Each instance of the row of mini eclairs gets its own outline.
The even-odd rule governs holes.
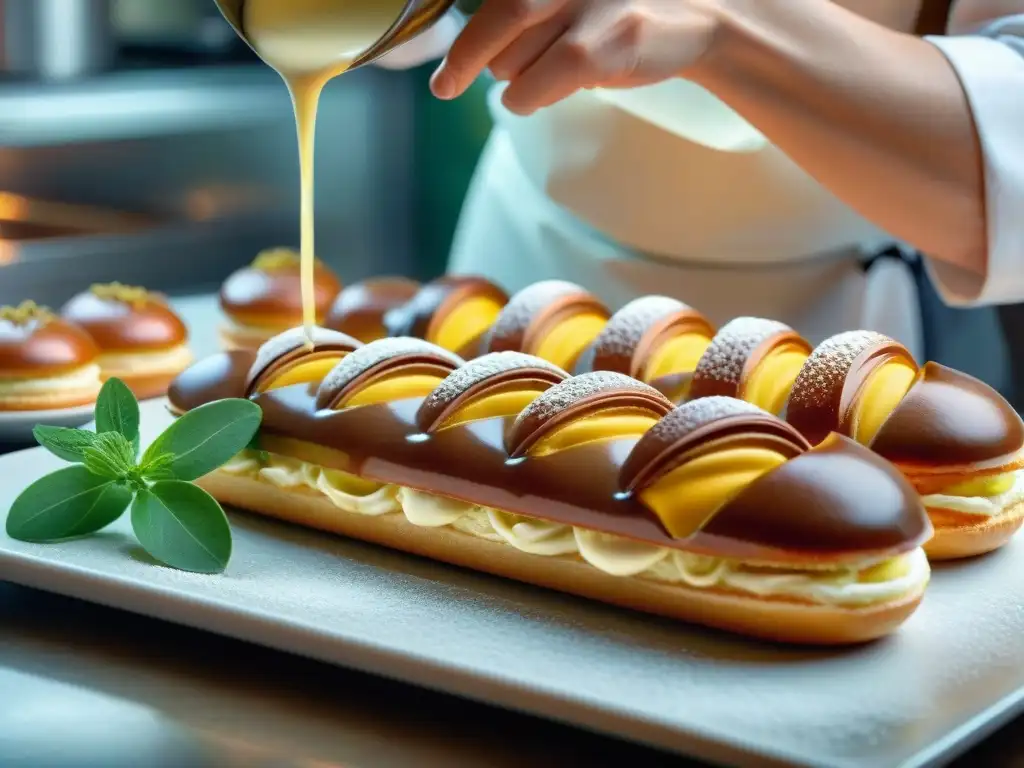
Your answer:
[[[481,278],[449,276],[425,285],[385,277],[349,286],[326,302],[311,344],[300,328],[281,331],[253,349],[237,342],[253,328],[267,329],[271,312],[238,314],[239,302],[224,303],[231,350],[196,363],[174,381],[168,395],[177,414],[222,397],[250,397],[264,410],[258,450],[248,450],[201,482],[217,498],[236,507],[585,597],[760,637],[799,643],[855,643],[889,634],[909,618],[925,594],[932,560],[978,555],[1004,545],[1022,524],[1024,422],[996,391],[969,376],[933,363],[919,366],[903,346],[875,332],[848,332],[813,347],[791,329],[771,320],[741,317],[716,330],[697,310],[665,297],[642,297],[613,313],[578,285],[539,281],[512,297]]]

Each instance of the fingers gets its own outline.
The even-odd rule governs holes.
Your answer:
[[[538,60],[568,29],[568,20],[561,16],[556,16],[540,24],[528,29],[508,47],[490,62],[489,68],[494,77],[502,82],[515,79]]]
[[[482,7],[470,20],[449,51],[447,56],[432,78],[431,87],[436,96],[443,99],[455,98],[465,92],[473,82],[488,66],[491,62],[527,30],[551,18],[564,5],[566,0],[486,0]]]

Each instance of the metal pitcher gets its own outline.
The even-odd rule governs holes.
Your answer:
[[[398,17],[382,37],[351,64],[350,69],[370,63],[415,37],[427,29],[454,7],[465,15],[469,15],[481,4],[482,0],[408,0]],[[244,0],[215,0],[221,12],[242,39],[248,42],[242,23]]]

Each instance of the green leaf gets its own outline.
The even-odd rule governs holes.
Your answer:
[[[174,458],[168,468],[178,480],[195,480],[219,468],[247,446],[259,428],[263,413],[257,405],[245,399],[226,399],[207,404],[189,411],[180,417],[158,437],[145,453],[142,463],[147,464],[162,454],[171,454]]]
[[[84,465],[93,474],[118,480],[123,479],[130,474],[135,465],[135,457],[134,448],[127,438],[117,432],[105,432],[97,435],[93,444],[83,449]]]
[[[154,457],[140,466],[140,474],[143,478],[152,482],[159,480],[166,480],[175,479],[171,466],[174,461],[174,456],[166,453]]]
[[[41,425],[37,425],[33,430],[34,437],[40,445],[59,458],[72,463],[82,463],[84,459],[83,450],[95,441],[97,434],[87,430]]]
[[[170,480],[155,483],[148,489],[139,492],[132,506],[131,519],[134,532],[143,548],[154,558],[174,568],[199,573],[220,573],[225,569],[230,559],[232,548],[231,529],[225,513],[216,500],[202,489],[188,482]]]
[[[14,539],[31,542],[53,541],[96,532],[113,522],[126,510],[132,499],[132,491],[114,480],[95,475],[79,464],[59,470],[36,481],[18,496],[8,514],[6,524],[7,535]]]
[[[98,433],[115,432],[125,437],[134,447],[134,456],[138,455],[140,443],[140,415],[138,403],[134,395],[124,382],[116,378],[106,380],[97,399],[95,417]]]

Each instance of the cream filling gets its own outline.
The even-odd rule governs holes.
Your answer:
[[[257,339],[269,339],[288,329],[275,326],[260,326],[243,324],[230,317],[226,317],[223,327],[224,330],[233,335]]]
[[[0,377],[0,397],[12,397],[41,395],[77,391],[94,386],[99,390],[100,382],[100,368],[97,364],[93,363],[56,376],[42,377],[26,377],[12,378]]]
[[[933,494],[922,497],[923,504],[927,508],[945,509],[966,514],[988,517],[996,517],[1019,503],[1024,502],[1024,470],[1020,470],[1015,473],[1015,481],[1013,486],[1003,493],[987,497],[966,497],[941,494]]]
[[[412,525],[433,528],[449,527],[469,535],[505,543],[521,551],[540,556],[579,558],[598,570],[614,576],[639,578],[702,589],[722,588],[763,597],[787,597],[828,605],[860,606],[888,602],[925,587],[930,577],[930,566],[921,547],[904,556],[908,567],[905,575],[883,582],[858,581],[859,573],[878,561],[832,569],[751,568],[740,562],[698,555],[635,541],[613,535],[520,516],[402,487],[387,485],[366,496],[356,496],[342,489],[344,474],[276,455],[261,461],[255,453],[247,450],[220,468],[225,473],[261,480],[282,488],[303,488],[322,494],[342,511],[366,515],[403,514]]]
[[[177,373],[189,366],[192,361],[192,355],[187,345],[182,344],[166,350],[135,352],[116,352],[102,353],[96,361],[106,375],[130,374]]]

